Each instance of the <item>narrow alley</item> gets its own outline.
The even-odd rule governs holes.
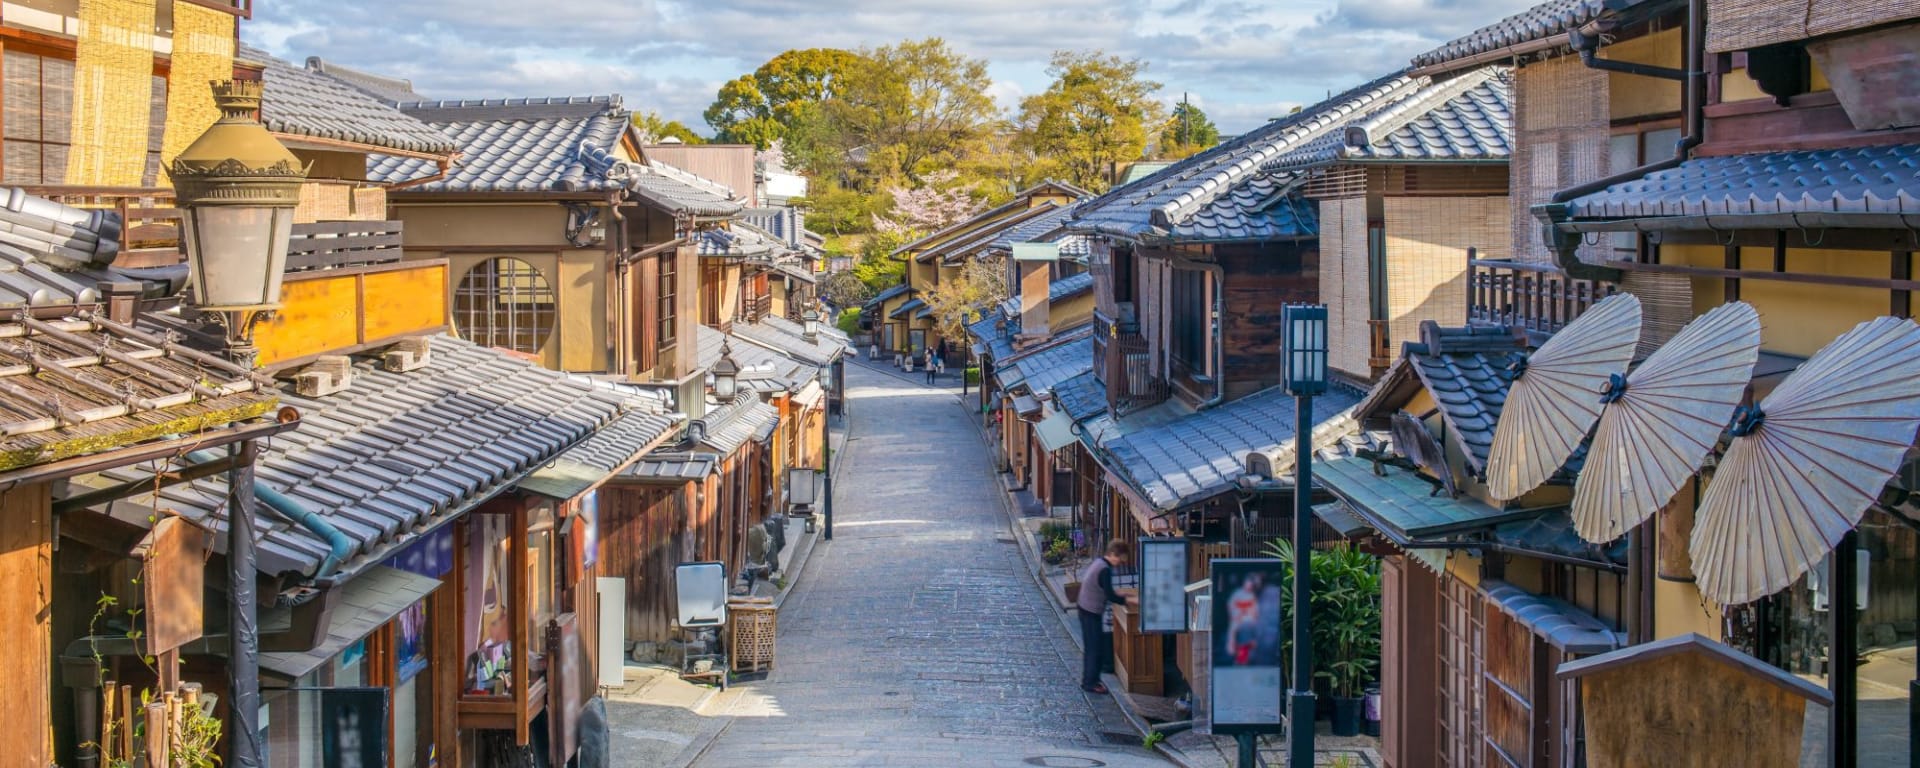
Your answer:
[[[849,365],[850,437],[837,465],[835,540],[815,551],[781,615],[777,667],[765,680],[744,682],[714,707],[731,720],[695,766],[942,765],[995,766],[1132,766],[1165,764],[1144,750],[1110,698],[1083,693],[1076,684],[1077,651],[1039,590],[1008,531],[1008,517],[977,429],[952,395],[888,373]]]

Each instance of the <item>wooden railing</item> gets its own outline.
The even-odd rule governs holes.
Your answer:
[[[770,314],[771,310],[771,295],[762,294],[762,295],[745,297],[742,302],[742,321],[750,323],[757,322]]]
[[[1502,260],[1484,260],[1470,257],[1468,264],[1468,318],[1470,322],[1518,327],[1534,332],[1552,333],[1569,323],[1601,299],[1618,292],[1616,284],[1569,278],[1555,266]]]
[[[1383,371],[1392,364],[1394,356],[1390,335],[1390,320],[1370,320],[1368,322],[1369,332],[1370,368],[1376,372]]]
[[[1105,352],[1109,405],[1116,416],[1132,413],[1164,402],[1171,395],[1171,388],[1165,378],[1154,375],[1147,342],[1142,336],[1132,333],[1120,333],[1111,338]]]
[[[174,192],[171,188],[73,186],[65,185],[20,186],[26,193],[78,208],[111,210],[118,214],[122,223],[121,250],[114,262],[115,266],[133,268],[165,266],[180,263],[181,213],[174,205]]]
[[[402,259],[402,223],[398,221],[336,221],[294,225],[286,267],[289,272],[396,262]]]

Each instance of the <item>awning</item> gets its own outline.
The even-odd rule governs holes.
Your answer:
[[[591,437],[539,468],[519,483],[519,489],[558,500],[571,499],[602,483],[670,435],[679,420],[677,416],[632,411],[600,429]]]
[[[1312,507],[1315,516],[1345,538],[1352,538],[1370,531],[1370,527],[1341,501]]]
[[[342,591],[337,603],[330,612],[326,637],[317,647],[303,652],[262,652],[259,661],[262,671],[292,681],[314,670],[427,596],[441,584],[441,580],[385,566],[371,566],[340,587]],[[260,627],[286,626],[291,623],[291,608],[277,608],[261,616]]]
[[[1553,646],[1569,653],[1588,655],[1608,652],[1627,645],[1625,634],[1609,628],[1596,617],[1568,602],[1555,598],[1536,595],[1504,582],[1490,580],[1482,583],[1482,588],[1489,601]]]
[[[1413,472],[1360,457],[1345,457],[1314,463],[1315,480],[1339,496],[1370,525],[1400,545],[1466,531],[1485,529],[1509,521],[1535,518],[1550,511],[1542,508],[1509,510],[1498,509],[1471,497],[1449,498],[1443,493],[1435,493],[1436,485]]]
[[[1037,399],[1029,395],[1022,394],[1012,397],[1012,407],[1018,415],[1025,416],[1030,414],[1039,413],[1041,406]]]
[[[1060,450],[1074,443],[1078,439],[1073,431],[1073,421],[1066,413],[1055,410],[1035,425],[1035,434],[1047,451],[1051,452]]]
[[[638,483],[675,485],[704,478],[716,471],[720,458],[716,453],[664,452],[657,451],[646,456],[618,476],[618,480]]]

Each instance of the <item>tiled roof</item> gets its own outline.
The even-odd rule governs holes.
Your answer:
[[[118,215],[109,211],[76,209],[14,188],[0,187],[0,246],[11,246],[0,265],[0,304],[6,303],[10,293],[16,305],[96,301],[90,282],[82,278],[68,279],[55,274],[53,270],[79,270],[102,267],[111,263],[121,248],[122,223]]]
[[[1456,497],[1434,492],[1437,487],[1433,481],[1415,471],[1381,463],[1371,458],[1353,456],[1314,462],[1315,482],[1336,494],[1373,527],[1400,544],[1416,541],[1430,541],[1461,532],[1483,530],[1502,523],[1535,518],[1543,514],[1541,509],[1502,510],[1466,494]]]
[[[1169,422],[1112,436],[1101,441],[1097,451],[1111,458],[1108,466],[1114,469],[1159,512],[1195,503],[1232,489],[1243,472],[1247,454],[1294,440],[1295,431],[1293,399],[1277,386],[1214,408],[1185,415]],[[1338,386],[1313,401],[1315,423],[1339,415],[1360,400],[1358,394]]]
[[[1272,221],[1242,222],[1247,217],[1263,217],[1276,203],[1277,184],[1269,179],[1263,187],[1234,195],[1263,174],[1258,170],[1263,163],[1311,141],[1360,114],[1366,114],[1419,87],[1419,81],[1397,73],[1363,85],[1174,164],[1136,182],[1126,184],[1081,205],[1072,223],[1074,230],[1128,238],[1181,236],[1214,239],[1261,238],[1277,233],[1288,237],[1295,227],[1307,223],[1293,207],[1283,205]]]
[[[1056,302],[1091,290],[1093,286],[1093,275],[1089,272],[1085,272],[1052,281],[1049,286],[1049,302]]]
[[[644,201],[671,213],[702,216],[725,216],[737,213],[742,206],[711,186],[685,177],[689,175],[621,160],[614,152],[632,117],[617,96],[599,97],[405,102],[398,109],[452,137],[462,156],[445,178],[409,187],[397,194],[463,192],[500,193],[628,191]],[[427,177],[439,172],[433,161],[373,154],[368,160],[368,178],[379,183],[396,183]]]
[[[1413,58],[1412,66],[1424,68],[1557,36],[1609,14],[1617,13],[1643,4],[1668,5],[1678,4],[1673,0],[1550,0],[1470,33]]]
[[[1054,404],[1076,422],[1082,422],[1107,411],[1106,391],[1103,384],[1095,378],[1095,374],[1090,370],[1068,378],[1053,386]]]
[[[446,134],[341,80],[282,61],[255,49],[242,46],[239,57],[264,63],[264,92],[260,111],[263,124],[276,133],[339,141],[406,152],[446,155],[455,151],[455,144]]]
[[[996,360],[996,377],[1004,388],[1023,387],[1034,393],[1044,393],[1063,380],[1091,369],[1092,359],[1092,326],[1088,325],[1048,340],[1045,344],[1019,351],[1007,358]]]
[[[739,380],[743,388],[754,388],[758,391],[796,391],[818,375],[818,368],[744,339],[735,338],[714,328],[702,325],[697,328],[696,367],[703,370],[711,369],[722,357],[723,348],[731,352],[733,359],[740,369]],[[754,387],[753,382],[763,382],[769,386]]]
[[[956,263],[977,256],[982,252],[990,249],[1000,235],[1022,224],[1047,215],[1057,210],[1058,206],[1048,203],[999,218],[981,222],[969,229],[955,235],[947,241],[918,253],[915,257],[916,261],[926,262],[939,257],[947,263]]]
[[[907,293],[912,290],[911,286],[905,283],[899,283],[884,289],[868,300],[864,306],[875,306],[882,302]]]
[[[773,235],[793,249],[800,249],[806,246],[805,230],[799,209],[788,206],[745,208],[740,219]]]
[[[926,308],[928,305],[920,298],[916,297],[911,299],[904,303],[889,314],[889,319],[901,319],[909,315],[913,311]]]
[[[1676,227],[1730,229],[1752,226],[1779,227],[1870,227],[1913,228],[1920,225],[1920,144],[1842,148],[1698,158],[1570,201],[1566,210],[1574,221],[1595,220],[1677,219],[1643,222],[1645,228]]]
[[[668,414],[662,404],[657,401],[648,405],[636,405],[587,439],[539,469],[519,483],[520,489],[558,499],[568,499],[586,491],[615,474],[671,433],[682,419],[680,414]]]
[[[714,472],[719,465],[721,457],[713,453],[678,451],[655,451],[642,458],[621,475],[622,479],[640,482],[675,483],[702,478]]]
[[[730,455],[751,440],[763,439],[779,421],[778,409],[757,397],[742,393],[730,403],[711,406],[703,417],[690,423],[689,428],[702,436],[700,445],[724,457]]]
[[[0,471],[104,451],[175,435],[189,434],[255,418],[273,409],[278,394],[260,384],[243,369],[209,355],[186,350],[166,340],[164,331],[135,329],[100,320],[41,321],[22,313],[0,329],[0,416]]]
[[[730,330],[736,337],[773,349],[802,362],[817,366],[827,365],[847,351],[849,340],[844,334],[823,321],[818,324],[815,341],[809,342],[804,338],[804,327],[783,318],[768,316],[755,323],[735,323]]]
[[[1508,329],[1499,327],[1443,328],[1430,321],[1420,325],[1420,342],[1404,344],[1402,355],[1358,409],[1363,421],[1389,416],[1417,382],[1436,400],[1447,426],[1446,435],[1463,450],[1473,474],[1484,474],[1495,430],[1508,391],[1514,378],[1510,356],[1522,351],[1521,340]]]
[[[1288,239],[1315,235],[1319,231],[1318,206],[1289,193],[1300,178],[1292,174],[1274,175],[1264,173],[1245,180],[1230,192],[1214,199],[1198,210],[1189,219],[1171,227],[1171,237],[1196,241],[1232,241]]]
[[[1090,197],[1091,193],[1074,185],[1057,180],[1047,179],[1031,187],[1016,192],[1011,200],[996,207],[976,214],[897,248],[889,254],[896,256],[921,249],[924,244],[942,240],[955,233],[971,229],[982,221],[1028,206],[1032,197],[1045,192],[1064,193],[1076,199]]]
[[[386,558],[417,534],[447,522],[532,473],[642,403],[633,398],[495,350],[443,335],[430,338],[430,359],[424,367],[404,373],[385,371],[374,356],[356,358],[348,390],[316,400],[284,391],[281,400],[302,412],[301,428],[269,440],[256,468],[256,481],[297,501],[339,529],[354,546],[341,571],[347,575]],[[263,573],[313,572],[329,552],[321,538],[261,505],[259,567]],[[217,532],[225,530],[225,482],[220,476],[162,489],[158,502]],[[125,469],[103,473],[114,482],[148,479],[148,472]]]
[[[743,258],[771,255],[780,245],[752,228],[743,226],[730,229],[710,228],[701,230],[694,235],[700,256],[712,257]]]
[[[1064,231],[1072,213],[1078,208],[1079,202],[1067,205],[1043,207],[1044,213],[1025,220],[1012,227],[1002,230],[987,246],[994,250],[1009,251],[1014,243],[1035,242],[1050,242]]]
[[[1384,108],[1265,164],[1268,171],[1298,169],[1340,162],[1434,162],[1506,161],[1509,157],[1512,115],[1510,71],[1502,67],[1484,67],[1441,82],[1429,84]]]
[[[426,100],[416,92],[410,80],[378,75],[326,61],[316,55],[306,59],[306,69],[325,75],[348,84],[386,103],[412,102]]]

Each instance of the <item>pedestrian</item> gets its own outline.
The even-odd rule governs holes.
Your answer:
[[[925,366],[926,372],[926,382],[929,386],[936,384],[936,361],[937,359],[932,348],[928,348],[926,352]]]
[[[870,343],[868,353],[868,359],[871,361],[880,359],[880,355],[877,343]]]
[[[1102,661],[1111,653],[1103,627],[1103,617],[1109,603],[1127,604],[1126,598],[1114,591],[1112,569],[1125,566],[1129,562],[1131,551],[1127,542],[1121,539],[1113,539],[1108,544],[1104,555],[1092,561],[1080,574],[1080,588],[1076,605],[1083,636],[1083,664],[1081,680],[1083,690],[1091,693],[1106,694],[1108,690],[1101,681]]]

